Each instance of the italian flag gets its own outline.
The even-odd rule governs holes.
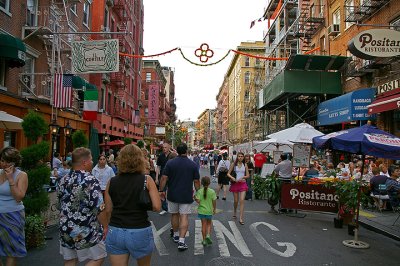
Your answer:
[[[98,102],[98,91],[96,90],[86,90],[84,93],[84,99],[83,118],[85,120],[97,120]]]

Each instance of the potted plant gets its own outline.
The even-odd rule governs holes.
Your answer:
[[[26,243],[26,247],[28,250],[34,248],[40,247],[44,245],[45,243],[45,227],[43,219],[40,215],[30,215],[26,217],[25,226]]]
[[[43,117],[37,113],[32,111],[30,111],[24,118],[22,124],[23,130],[26,137],[35,143],[21,150],[22,159],[21,168],[28,174],[28,186],[25,197],[23,201],[25,208],[26,217],[25,230],[27,248],[39,247],[45,244],[45,222],[42,213],[48,208],[49,202],[48,192],[44,190],[44,186],[50,184],[50,169],[46,164],[50,150],[50,144],[46,141],[42,141],[38,142],[48,130],[48,126]]]
[[[362,193],[362,189],[364,185],[363,183],[357,180],[353,179],[348,181],[343,180],[335,182],[331,185],[335,188],[335,192],[339,199],[339,206],[338,217],[334,219],[342,219],[343,223],[351,226],[355,224],[353,223],[355,212],[356,214],[357,205],[365,199],[366,195]]]
[[[266,185],[265,178],[262,178],[261,175],[257,174],[256,173],[253,177],[253,183],[254,181],[253,187],[253,191],[255,195],[255,199],[257,200],[260,199],[265,199],[266,189]]]
[[[276,212],[275,207],[279,202],[281,194],[281,182],[276,173],[274,171],[273,173],[265,178],[266,196],[268,203],[271,207],[271,212]]]

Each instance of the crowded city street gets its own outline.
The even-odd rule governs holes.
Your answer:
[[[232,219],[233,205],[232,193],[228,192],[226,202],[221,199],[217,200],[217,213],[213,218],[212,246],[202,247],[201,242],[201,224],[196,214],[197,203],[191,204],[194,212],[189,218],[189,228],[187,236],[188,250],[183,253],[178,251],[170,236],[170,214],[160,215],[154,212],[149,215],[152,225],[156,249],[152,258],[152,265],[174,265],[178,263],[182,265],[275,265],[381,265],[383,259],[385,265],[398,265],[399,257],[395,251],[400,248],[399,241],[387,237],[361,227],[360,238],[371,244],[371,248],[366,250],[349,249],[342,244],[343,239],[351,239],[345,228],[339,229],[333,227],[333,214],[309,213],[304,218],[292,217],[285,214],[276,215],[269,212],[269,206],[265,200],[245,201],[245,225],[239,225],[238,220]],[[62,265],[63,261],[59,254],[58,235],[58,228],[54,227],[49,229],[46,236],[53,239],[46,240],[46,245],[39,249],[29,252],[28,256],[21,260],[19,265],[42,266],[44,261],[48,265]],[[207,175],[209,170],[201,167],[201,176]],[[104,265],[112,265],[106,258]],[[216,189],[216,184],[212,183],[211,187]],[[136,265],[132,260],[129,265]]]

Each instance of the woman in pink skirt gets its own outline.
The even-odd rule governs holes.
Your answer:
[[[227,175],[231,181],[231,185],[229,191],[233,193],[234,197],[234,205],[233,218],[235,219],[236,217],[238,202],[240,199],[240,209],[239,224],[244,225],[243,217],[244,211],[244,203],[246,192],[248,188],[246,180],[249,176],[248,166],[244,162],[244,154],[241,152],[239,152],[235,161],[230,167],[229,171]]]

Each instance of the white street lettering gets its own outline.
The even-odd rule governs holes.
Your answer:
[[[225,235],[236,248],[241,252],[243,256],[247,257],[251,257],[253,256],[243,238],[234,221],[230,221],[228,222],[232,231],[232,234],[219,220],[213,220],[214,228],[218,243],[219,250],[222,257],[229,257],[230,253],[224,236]]]
[[[201,221],[199,220],[195,220],[195,230],[194,255],[204,255],[204,249],[202,243],[202,228]]]
[[[164,256],[169,255],[168,251],[166,247],[161,239],[160,235],[166,231],[170,228],[170,223],[167,224],[159,230],[157,231],[156,227],[155,227],[153,222],[151,222],[152,230],[154,238],[155,245],[157,249],[160,256]]]
[[[271,252],[277,255],[284,257],[289,257],[293,256],[296,251],[296,247],[293,243],[287,242],[277,242],[278,246],[282,247],[286,246],[286,251],[282,252],[273,248],[264,238],[260,233],[257,228],[260,225],[264,225],[266,226],[273,231],[278,231],[280,230],[276,227],[268,223],[262,222],[257,222],[250,225],[250,230],[256,239],[260,244],[262,247]]]

